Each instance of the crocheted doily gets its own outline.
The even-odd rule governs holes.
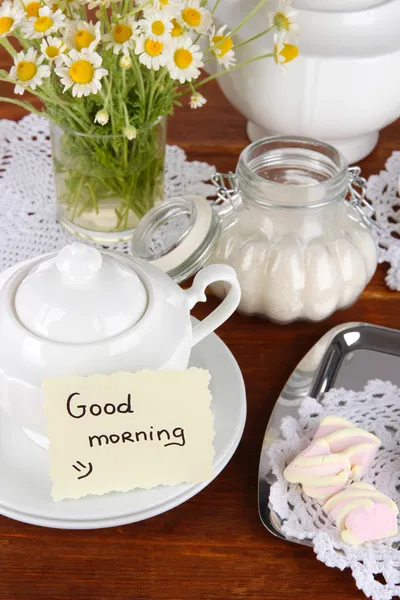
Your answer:
[[[16,263],[41,254],[55,251],[76,239],[60,226],[56,220],[56,206],[51,154],[51,146],[48,123],[46,118],[30,115],[17,122],[5,120],[0,120],[0,272]],[[188,162],[184,151],[176,146],[168,146],[166,151],[165,174],[165,198],[179,196],[186,192],[205,196],[215,193],[214,185],[205,183],[216,170],[215,167],[201,162]],[[123,243],[108,247],[121,251],[127,251],[129,243]]]
[[[378,247],[378,259],[380,263],[387,262],[391,264],[386,276],[386,282],[389,288],[400,292],[400,200],[399,191],[400,169],[400,152],[396,150],[387,161],[385,165],[385,170],[380,171],[379,175],[372,175],[367,182],[367,197],[371,202],[375,210],[375,216],[378,227],[373,229],[374,234]]]
[[[280,428],[282,437],[269,448],[268,455],[271,468],[277,480],[271,487],[270,505],[283,521],[282,530],[287,536],[303,540],[310,540],[318,559],[328,566],[341,569],[350,568],[357,587],[374,600],[388,600],[400,594],[400,553],[398,549],[400,534],[386,541],[369,543],[356,547],[346,545],[341,539],[336,528],[324,513],[320,505],[302,492],[300,486],[287,483],[283,476],[283,470],[294,457],[309,444],[322,417],[328,414],[341,416],[379,437],[382,444],[365,480],[374,485],[400,505],[400,389],[389,382],[375,380],[368,382],[363,391],[357,392],[342,389],[332,390],[325,394],[321,402],[309,397],[303,400],[300,406],[298,419],[288,416],[283,419]]]

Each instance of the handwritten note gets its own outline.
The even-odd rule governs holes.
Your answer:
[[[52,496],[55,501],[80,498],[88,494],[101,495],[111,491],[126,491],[136,488],[150,488],[160,485],[174,485],[185,482],[197,483],[211,479],[213,475],[213,417],[210,406],[211,396],[208,388],[210,377],[208,371],[192,368],[185,371],[145,371],[83,377],[49,378],[44,381],[45,409],[48,420],[49,453],[51,462]]]

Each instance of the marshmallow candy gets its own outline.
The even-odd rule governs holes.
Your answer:
[[[356,427],[351,423],[345,419],[332,415],[323,418],[314,437],[314,440],[323,439],[327,442],[332,453],[341,453],[348,456],[351,464],[351,479],[357,480],[365,474],[372,462],[381,443],[379,438],[361,428]]]
[[[284,476],[288,482],[301,484],[305,493],[311,497],[324,502],[344,488],[349,480],[357,480],[365,473],[372,462],[381,441],[374,435],[360,428],[355,427],[352,423],[341,417],[330,415],[323,418],[310,445],[295,458],[285,469]]]
[[[285,479],[290,483],[294,483],[301,484],[305,493],[311,497],[323,502],[343,488],[347,482],[351,474],[351,464],[348,456],[340,454],[332,454],[326,441],[322,439],[313,442],[290,463],[286,468],[284,472]]]
[[[352,545],[358,545],[366,542],[379,540],[396,535],[398,531],[397,522],[398,509],[395,503],[388,497],[369,484],[357,482],[352,484],[346,489],[336,494],[325,503],[323,508],[326,513],[336,524],[340,532],[343,541]]]

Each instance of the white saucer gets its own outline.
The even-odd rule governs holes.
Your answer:
[[[49,461],[47,452],[33,443],[5,414],[0,412],[0,514],[27,523],[55,528],[72,529],[91,529],[117,526],[140,521],[170,510],[195,495],[210,483],[210,481],[199,484],[184,484],[170,487],[162,486],[149,490],[135,490],[124,493],[112,493],[102,496],[90,496],[77,500],[70,500],[54,503],[51,497],[51,483],[49,475]],[[207,369],[211,372],[212,409],[214,416],[215,437],[214,441],[215,455],[214,463],[215,477],[219,474],[232,457],[241,439],[246,417],[246,402],[244,382],[239,367],[225,344],[213,333],[193,349],[190,365]]]

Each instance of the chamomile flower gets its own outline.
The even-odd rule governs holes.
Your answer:
[[[19,25],[24,18],[24,13],[23,9],[14,4],[6,0],[0,7],[0,38],[4,37],[8,35],[13,32],[15,28]]]
[[[38,17],[39,15],[39,11],[43,4],[41,1],[35,0],[21,0],[22,5],[24,10],[25,10],[25,14],[27,18],[34,17]]]
[[[167,15],[161,11],[159,11],[152,13],[148,13],[145,19],[141,20],[140,23],[143,33],[149,37],[157,40],[164,41],[168,39],[173,28],[173,24]]]
[[[273,54],[275,62],[279,65],[283,65],[295,59],[299,55],[298,47],[295,45],[283,42],[283,37],[276,35],[274,39],[274,43]]]
[[[61,84],[64,85],[63,93],[72,87],[72,95],[79,98],[83,96],[87,96],[92,93],[95,94],[101,89],[101,78],[108,74],[108,70],[101,68],[102,60],[101,56],[90,48],[85,48],[80,52],[73,50],[67,55],[65,55],[63,61],[65,66],[59,67],[55,69],[56,74],[61,78]]]
[[[233,41],[229,32],[225,32],[227,26],[224,25],[215,32],[215,27],[213,26],[210,33],[210,47],[218,62],[227,69],[228,69],[236,64],[235,53],[233,49]]]
[[[87,0],[88,8],[91,10],[97,8],[108,8],[113,4],[121,1],[119,0]]]
[[[182,0],[153,0],[152,5],[144,7],[144,11],[145,17],[149,12],[153,12],[154,10],[158,11],[162,11],[166,16],[172,17],[177,16],[181,10],[182,6]]]
[[[42,53],[50,62],[54,62],[57,67],[63,63],[63,54],[67,51],[67,47],[60,38],[50,36],[43,39],[41,44],[40,49]]]
[[[165,43],[158,40],[155,40],[143,34],[138,38],[135,49],[135,54],[139,55],[139,61],[148,68],[157,71],[162,67],[166,65],[168,58],[167,49]]]
[[[186,31],[182,24],[175,18],[172,18],[171,21],[172,28],[171,29],[170,34],[172,38],[176,38],[180,37],[184,35]]]
[[[291,8],[291,0],[279,0],[279,2],[275,13],[270,14],[269,17],[270,25],[276,28],[277,32],[285,35],[290,34],[299,35],[299,26],[295,23],[293,19],[297,16],[297,11]]]
[[[209,29],[212,23],[212,16],[210,12],[201,6],[201,0],[188,0],[185,7],[181,10],[180,17],[182,21],[187,28],[195,31],[200,34],[205,34]]]
[[[108,123],[109,119],[109,115],[108,111],[104,108],[98,111],[95,116],[94,121],[96,123],[101,124],[99,125],[104,126]]]
[[[100,29],[100,23],[99,21],[94,24],[91,22],[86,22],[82,20],[68,22],[65,32],[64,40],[68,48],[80,51],[85,48],[89,48],[94,49],[100,40],[101,36]]]
[[[58,9],[53,13],[47,5],[39,9],[39,15],[36,17],[30,17],[22,26],[22,31],[27,39],[31,39],[42,38],[51,34],[57,31],[61,28],[65,26],[65,15]]]
[[[171,52],[169,54],[167,65],[171,78],[178,81],[182,84],[187,81],[189,82],[199,77],[200,73],[200,69],[203,65],[202,59],[203,55],[198,45],[195,45],[190,37],[183,37],[174,40]]]
[[[207,100],[203,95],[198,92],[193,92],[190,98],[190,106],[192,109],[196,109],[201,107],[205,105],[207,101]]]
[[[64,13],[65,13],[66,6],[70,9],[78,9],[82,7],[82,3],[77,0],[67,0],[63,3],[59,0],[42,0],[44,4],[50,7],[53,12],[54,12],[59,9]]]
[[[42,65],[45,56],[37,56],[37,51],[32,47],[30,47],[27,52],[19,52],[14,58],[14,64],[10,71],[10,79],[16,83],[14,90],[15,93],[22,95],[27,87],[34,91],[37,86],[42,84],[44,79],[50,77],[50,69],[48,65]]]
[[[116,23],[113,23],[111,31],[103,37],[103,41],[106,42],[106,49],[113,48],[113,53],[118,54],[122,51],[126,54],[129,50],[134,48],[135,42],[140,30],[139,24],[131,17],[129,16],[122,18],[119,17]]]
[[[123,130],[123,133],[126,138],[131,141],[137,137],[137,129],[132,125],[128,124]]]
[[[124,69],[128,69],[132,67],[132,60],[129,54],[123,54],[119,62],[120,67]]]

